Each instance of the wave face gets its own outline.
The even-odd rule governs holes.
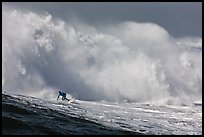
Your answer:
[[[165,135],[202,135],[202,106],[197,105],[191,107],[175,106],[162,106],[140,103],[118,103],[87,101],[76,100],[72,103],[47,99],[43,99],[29,96],[19,95],[7,93],[2,93],[2,133],[6,135],[21,135],[25,134],[34,135],[42,135],[46,134],[51,135],[55,134],[58,135],[125,135]]]
[[[187,104],[202,99],[202,39],[197,37],[175,38],[169,35],[167,31],[159,25],[152,23],[141,23],[130,21],[111,24],[101,27],[96,27],[77,21],[64,21],[47,13],[36,13],[32,11],[28,11],[16,9],[3,5],[2,14],[2,87],[4,91],[7,91],[44,98],[49,98],[56,97],[56,91],[60,89],[81,100],[96,100],[94,101],[104,100],[118,102],[122,101],[139,102],[152,102],[164,104]]]
[[[133,132],[125,130],[114,128],[110,128],[100,124],[101,123],[94,122],[83,117],[69,112],[74,110],[80,110],[79,106],[69,104],[69,106],[65,104],[59,104],[55,102],[50,103],[50,102],[36,98],[23,96],[20,95],[16,96],[17,95],[2,94],[2,130],[3,135],[26,135],[24,134],[31,135],[93,135],[91,134],[98,135],[136,135],[143,134],[141,133]],[[56,108],[61,108],[60,106],[67,109],[61,109],[61,111]],[[41,105],[41,103],[43,103],[50,106]]]

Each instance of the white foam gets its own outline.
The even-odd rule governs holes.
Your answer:
[[[189,37],[178,39],[170,36],[166,30],[160,26],[154,23],[141,23],[130,21],[106,25],[103,30],[97,28],[81,22],[72,23],[57,19],[48,13],[36,13],[29,11],[12,9],[3,4],[2,17],[2,86],[3,90],[33,95],[40,97],[50,96],[51,97],[56,96],[58,90],[62,90],[80,99],[87,100],[109,100],[118,102],[126,100],[136,102],[159,102],[165,104],[188,104],[193,101],[202,99],[202,49],[202,39]],[[199,50],[195,50],[189,47],[199,48]]]

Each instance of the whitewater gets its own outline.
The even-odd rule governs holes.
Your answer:
[[[86,120],[75,124],[76,128],[85,122],[99,124],[107,129],[102,131],[101,127],[95,129],[102,134],[175,134],[202,134],[202,38],[193,36],[177,38],[170,35],[166,29],[152,22],[138,22],[130,21],[120,22],[113,24],[94,26],[79,20],[64,20],[53,16],[47,12],[38,12],[14,8],[3,4],[2,7],[2,105],[2,117],[6,122],[16,120],[30,122],[28,117],[24,113],[20,113],[20,119],[17,110],[22,109],[36,114],[42,110],[48,117],[38,116],[43,121],[42,117],[51,122],[52,117],[59,118],[59,114],[65,115],[64,119],[67,117]],[[60,101],[56,101],[58,94],[58,90],[65,91],[70,98],[75,98],[75,102],[70,104]],[[79,130],[68,132],[72,134],[96,134],[96,131],[84,132],[88,129],[79,128]],[[8,125],[2,124],[4,134],[12,134],[9,129]],[[65,121],[61,128],[71,129]],[[52,127],[48,130],[53,130],[51,123],[47,125],[43,122],[40,124]],[[112,132],[108,131],[109,127],[118,131]],[[46,134],[58,134],[62,132],[53,133],[49,132]],[[13,134],[17,133],[12,128]],[[51,109],[54,113],[48,113]],[[17,134],[25,134],[23,131]],[[15,109],[11,111],[10,107]],[[30,134],[38,134],[33,133],[29,131]],[[18,125],[14,128],[18,129]]]

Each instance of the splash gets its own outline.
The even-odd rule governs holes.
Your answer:
[[[67,22],[53,17],[48,13],[35,13],[35,12],[13,9],[3,5],[2,16],[2,87],[4,91],[33,95],[40,97],[45,97],[48,92],[49,96],[56,97],[56,92],[58,89],[63,90],[76,97],[83,100],[101,100],[118,101],[147,102],[154,102],[176,104],[187,104],[193,101],[202,99],[202,39],[197,37],[177,38],[170,36],[166,30],[157,24],[151,23],[140,23],[129,21],[112,24],[98,28],[81,22]]]

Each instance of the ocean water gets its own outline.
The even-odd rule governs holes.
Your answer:
[[[2,93],[2,134],[7,135],[22,135],[26,134],[31,135],[71,135],[142,135],[150,134],[157,135],[171,135],[175,134],[184,135],[202,135],[202,106],[194,105],[192,107],[182,106],[157,106],[149,104],[135,104],[125,103],[119,104],[108,102],[96,102],[75,100],[74,102],[70,103],[62,101],[50,100],[46,100],[28,96],[7,94],[9,93]]]
[[[61,18],[46,11],[36,11],[12,6],[7,3],[3,3],[2,6],[2,117],[2,128],[3,134],[84,134],[106,134],[110,135],[121,134],[161,134],[170,135],[174,134],[183,135],[193,134],[198,135],[202,134],[202,38],[193,36],[189,36],[178,38],[171,36],[167,30],[161,26],[153,22],[139,22],[128,20],[127,21],[95,25],[87,23],[76,18]],[[66,91],[68,98],[75,98],[74,103],[68,103],[60,100],[56,101],[59,90]]]
[[[87,119],[81,115],[74,114],[72,111],[75,109],[80,109],[80,106],[75,106],[72,104],[62,104],[54,103],[50,104],[50,102],[35,98],[26,97],[24,96],[25,99],[20,98],[23,96],[15,96],[4,94],[2,94],[2,133],[5,135],[20,135],[24,134],[33,135],[42,135],[46,134],[51,135],[86,135],[84,134],[93,135],[101,135],[108,134],[106,135],[132,134],[136,135],[142,133],[133,132],[115,128],[110,128],[103,125],[94,121]],[[40,103],[45,103],[57,107],[62,105],[68,108],[60,110],[51,107],[47,107]]]

